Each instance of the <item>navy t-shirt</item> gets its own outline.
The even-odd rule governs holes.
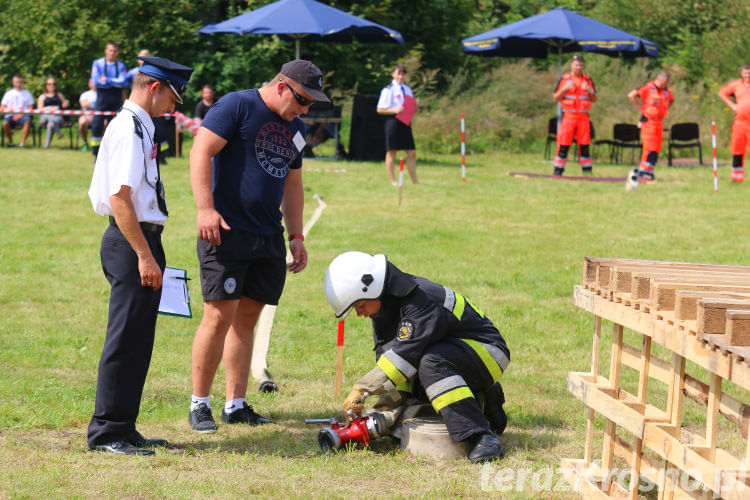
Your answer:
[[[302,161],[300,151],[295,144],[294,137],[298,134],[297,143],[304,146],[304,125],[302,119],[296,118],[289,122],[282,119],[265,105],[257,89],[251,89],[226,94],[209,109],[201,125],[228,141],[224,148],[213,158],[213,194],[215,208],[232,228],[258,234],[271,234],[283,231],[280,208],[286,178],[290,169],[301,168]]]

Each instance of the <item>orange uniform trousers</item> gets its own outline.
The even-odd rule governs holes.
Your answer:
[[[734,157],[732,169],[732,180],[742,182],[744,179],[744,156],[747,149],[750,145],[750,122],[735,118],[732,127],[732,132],[730,146],[731,153]]]
[[[651,153],[651,159],[655,158],[661,150],[663,135],[663,124],[662,120],[649,119],[647,122],[641,122],[642,157],[639,166],[641,170],[653,173],[656,160],[650,161],[649,156]]]
[[[555,166],[564,168],[567,162],[567,147],[564,156],[560,154],[560,146],[571,146],[574,136],[579,147],[589,145],[591,140],[590,133],[590,121],[587,113],[575,113],[565,112],[558,126],[557,137],[557,145],[558,143],[557,156],[554,162]],[[592,157],[580,155],[579,160],[582,167],[591,167],[592,163]]]

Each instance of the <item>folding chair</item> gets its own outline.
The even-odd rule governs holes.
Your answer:
[[[623,123],[618,123],[613,126],[613,139],[612,150],[615,163],[619,164],[622,158],[622,150],[629,147],[631,151],[631,164],[635,159],[635,148],[642,149],[639,126]]]
[[[699,128],[698,123],[690,122],[678,123],[671,126],[668,144],[668,166],[673,166],[673,161],[672,148],[676,149],[697,147],[699,156],[699,164],[703,166],[702,159],[702,149],[699,132]]]
[[[77,136],[77,121],[74,125],[69,116],[65,116],[60,131],[62,132],[67,128],[69,132],[69,138],[70,148],[74,150],[73,135],[75,130]],[[40,147],[44,144],[44,140],[43,135],[46,134],[46,127],[36,126],[36,132],[38,139],[38,143]],[[35,145],[37,142],[35,139]]]
[[[37,126],[34,115],[32,115],[32,119],[30,123],[31,124],[29,133],[29,137],[31,138],[33,147],[36,147],[37,143],[37,139],[36,134]],[[5,147],[5,141],[6,137],[4,131],[0,129],[0,147]],[[20,130],[23,128],[19,126],[13,126],[11,130]],[[0,114],[0,124],[2,121],[4,115]],[[11,114],[10,112],[5,114]]]
[[[557,131],[557,117],[549,118],[548,124],[546,141],[545,148],[545,159],[547,160],[551,159],[552,144],[556,144],[557,138],[556,139]]]

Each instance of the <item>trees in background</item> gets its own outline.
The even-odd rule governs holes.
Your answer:
[[[576,11],[651,40],[660,45],[661,57],[648,61],[625,61],[594,55],[590,58],[600,72],[595,80],[601,90],[620,87],[622,67],[643,73],[665,67],[673,73],[675,83],[683,86],[693,99],[712,99],[718,85],[738,74],[740,65],[750,60],[750,45],[744,43],[743,31],[750,21],[750,4],[745,0],[467,0],[381,0],[375,3],[358,0],[323,0],[330,5],[402,32],[406,44],[302,43],[302,57],[315,61],[326,74],[326,82],[334,97],[349,97],[354,93],[376,93],[389,79],[393,63],[405,60],[413,70],[410,81],[427,107],[434,103],[445,106],[445,99],[463,100],[498,87],[492,78],[503,78],[511,85],[523,85],[522,79],[511,77],[514,60],[476,57],[463,55],[460,39],[561,6]],[[135,55],[142,49],[194,66],[186,110],[198,100],[202,84],[213,84],[219,94],[242,88],[254,87],[271,78],[285,61],[294,56],[294,45],[272,36],[222,35],[203,36],[195,33],[200,27],[266,5],[271,0],[172,0],[168,3],[137,0],[0,0],[0,89],[9,88],[13,72],[24,74],[29,90],[38,95],[48,74],[57,77],[65,95],[74,98],[85,89],[92,61],[102,56],[105,43],[111,39],[121,45],[121,58],[130,68],[136,64]],[[503,127],[497,116],[485,116],[498,133],[487,140],[518,143],[533,135],[543,137],[543,122],[534,113],[531,124],[514,130]],[[557,63],[554,56],[547,60],[527,61],[523,74],[532,79],[535,71],[544,73]],[[503,103],[507,112],[521,117],[517,103]],[[546,102],[546,94],[533,97]],[[477,113],[490,107],[478,106]],[[479,99],[493,99],[493,93]]]

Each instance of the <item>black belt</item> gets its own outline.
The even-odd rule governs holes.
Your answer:
[[[163,232],[164,227],[163,225],[146,222],[140,222],[139,225],[143,231],[152,232],[160,234]],[[110,225],[117,227],[116,221],[113,216],[109,216],[109,221]]]

